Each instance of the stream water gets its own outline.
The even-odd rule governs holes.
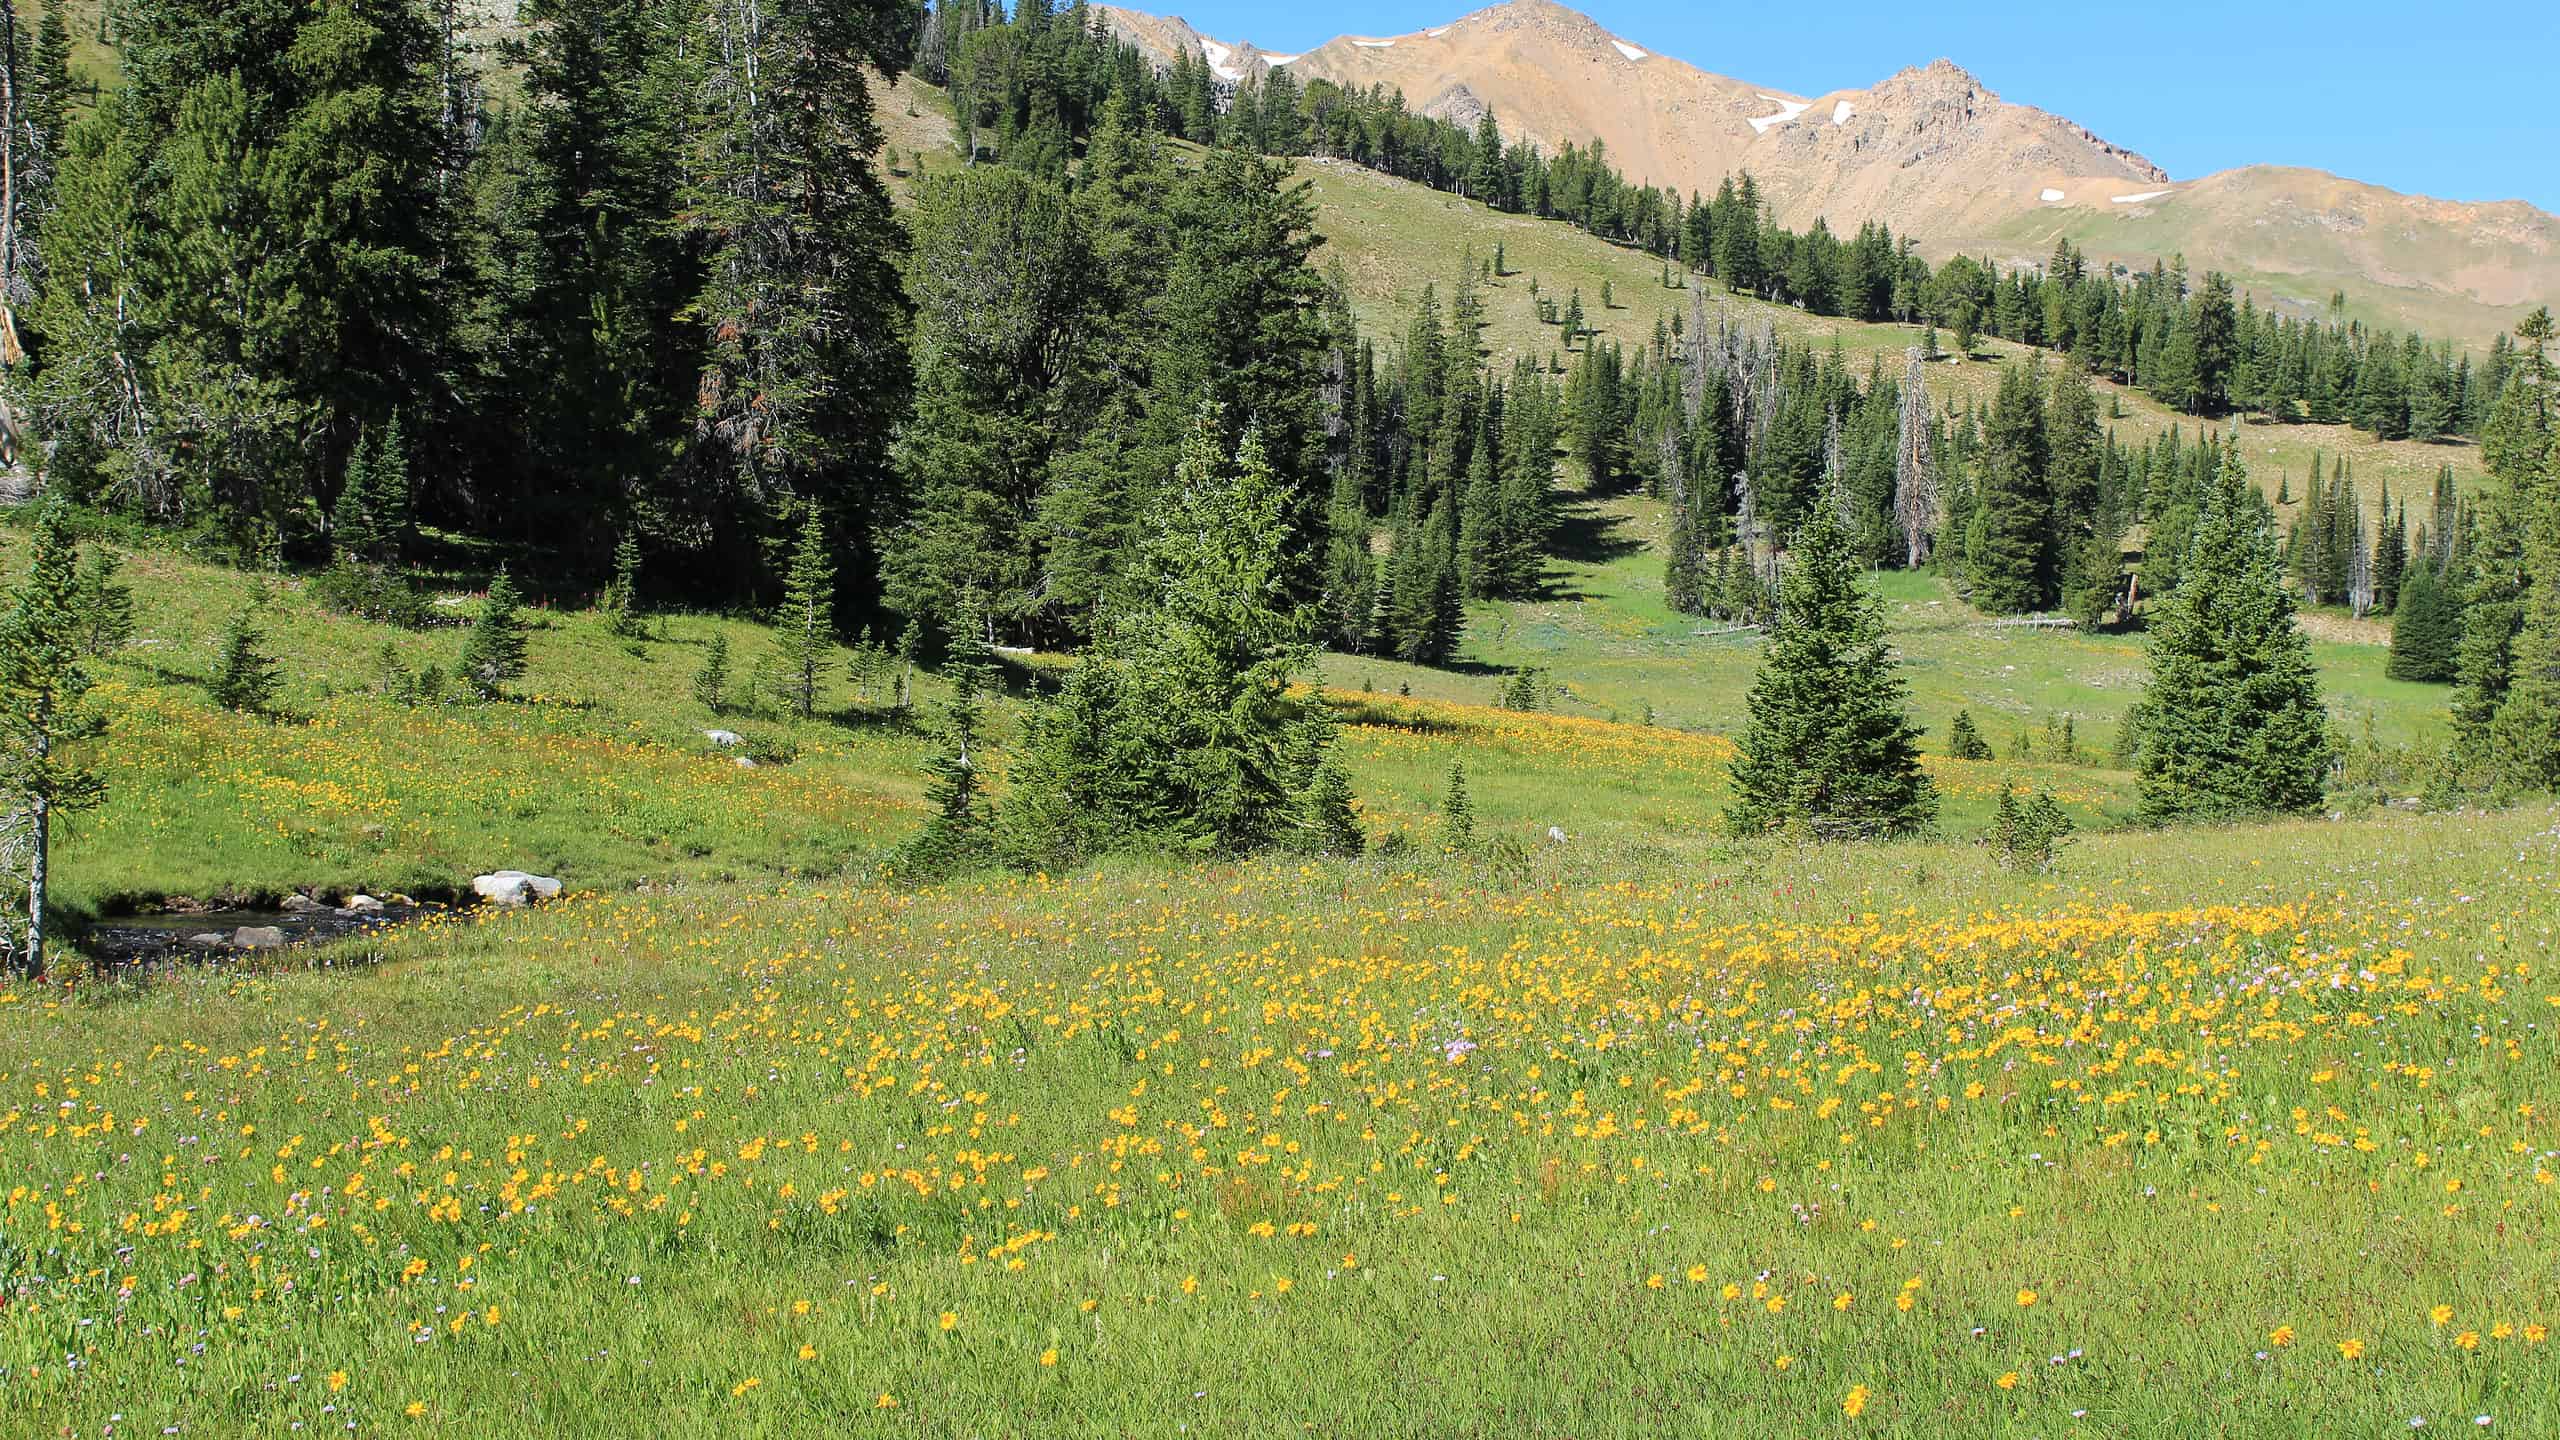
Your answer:
[[[425,915],[446,912],[445,906],[386,902],[381,910],[361,912],[327,907],[288,911],[240,909],[179,913],[153,913],[112,917],[91,926],[82,947],[104,964],[119,967],[189,961],[216,961],[291,947],[311,947],[407,923]],[[241,934],[270,929],[282,937],[280,946],[271,937]]]

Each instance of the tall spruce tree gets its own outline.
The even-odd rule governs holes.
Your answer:
[[[704,282],[686,310],[706,335],[695,410],[692,471],[739,542],[786,497],[816,504],[831,514],[862,574],[886,500],[885,458],[891,427],[905,410],[909,386],[906,295],[898,270],[904,237],[873,159],[882,142],[871,87],[904,71],[917,29],[913,7],[898,0],[848,0],[824,5],[774,6],[763,0],[706,0],[692,38],[701,62],[676,213],[704,256]]]
[[[1919,764],[1921,732],[1905,711],[1906,692],[1886,637],[1882,603],[1866,589],[1852,541],[1833,504],[1819,503],[1800,534],[1780,583],[1778,617],[1748,698],[1749,718],[1734,767],[1735,796],[1726,813],[1729,826],[1746,834],[1799,822],[1824,839],[1850,839],[1921,832],[1934,824],[1938,796]]]
[[[2538,790],[2560,789],[2560,444],[2547,448],[2544,473],[2526,492],[2525,565],[2528,580],[2512,650],[2512,669],[2508,690],[2490,727],[2490,746],[2500,777],[2509,783]]]
[[[102,804],[106,789],[99,773],[74,757],[73,744],[99,734],[105,725],[90,696],[91,680],[82,662],[80,585],[77,553],[66,508],[58,498],[45,502],[36,517],[28,572],[10,594],[8,611],[0,617],[0,808],[0,859],[27,884],[26,925],[14,950],[14,969],[32,978],[45,969],[53,819]]]
[[[2132,721],[2139,727],[2138,784],[2144,817],[2156,821],[2301,812],[2318,807],[2334,751],[2307,641],[2295,623],[2293,598],[2283,582],[2271,515],[2235,453],[2227,452],[2192,532],[2180,583],[2156,608],[2147,642],[2153,676]]]
[[[2406,572],[2393,618],[2390,652],[2385,671],[2391,679],[2441,683],[2455,679],[2457,654],[2462,630],[2462,614],[2455,582],[2436,565],[2422,560]]]
[[[1978,537],[1967,559],[1973,604],[1996,615],[2044,609],[2054,599],[2054,504],[2048,481],[2044,407],[2039,376],[2022,366],[2013,365],[2004,371],[1987,429],[1985,459],[1977,500]]]

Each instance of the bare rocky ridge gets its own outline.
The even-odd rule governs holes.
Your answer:
[[[2097,257],[2140,266],[2182,252],[2194,268],[2228,269],[2270,304],[2322,307],[2334,290],[2384,322],[2477,341],[2510,326],[2528,305],[2560,296],[2560,219],[2520,202],[2474,204],[2413,197],[2310,170],[2254,165],[2180,183],[2143,156],[2058,115],[2007,101],[1948,59],[1903,70],[1871,86],[1806,96],[1750,85],[1657,53],[1552,0],[1510,0],[1415,34],[1339,37],[1300,55],[1275,57],[1246,42],[1205,37],[1179,18],[1097,6],[1115,32],[1164,64],[1181,52],[1202,56],[1232,85],[1285,62],[1299,78],[1398,89],[1425,113],[1469,125],[1489,106],[1508,135],[1549,149],[1598,139],[1629,178],[1709,193],[1723,176],[1749,170],[1783,223],[1799,229],[1821,215],[1838,231],[1880,218],[1939,256],[1963,250],[2008,262],[2041,260],[2057,238],[2071,238]]]

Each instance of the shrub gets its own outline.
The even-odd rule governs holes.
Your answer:
[[[426,629],[434,619],[433,607],[405,573],[383,564],[341,559],[311,581],[310,596],[325,609],[363,621],[414,630]]]

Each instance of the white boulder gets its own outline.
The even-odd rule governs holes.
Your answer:
[[[235,928],[231,938],[231,945],[241,949],[280,948],[288,942],[285,934],[280,928],[272,926],[244,927]]]
[[[702,732],[705,738],[717,746],[732,747],[742,743],[742,737],[736,733],[723,729],[709,729]]]
[[[537,899],[546,900],[556,897],[562,888],[560,880],[517,870],[503,870],[477,876],[473,882],[474,894],[493,905],[523,906]]]

